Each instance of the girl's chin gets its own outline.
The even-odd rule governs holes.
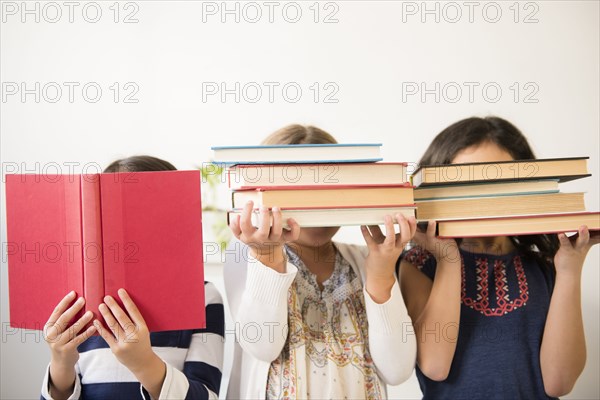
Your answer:
[[[299,239],[295,243],[305,246],[314,247],[322,246],[331,242],[332,237],[336,234],[340,227],[320,227],[318,228],[303,228],[300,235]]]

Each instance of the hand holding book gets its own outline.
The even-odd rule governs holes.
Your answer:
[[[452,261],[460,260],[460,256],[457,243],[454,239],[442,239],[437,236],[437,223],[434,221],[429,221],[426,223],[420,223],[416,232],[413,238],[417,245],[422,248],[433,254],[438,262],[443,260]]]
[[[112,296],[104,296],[104,303],[100,304],[99,309],[109,330],[102,327],[100,321],[95,320],[94,325],[120,363],[129,369],[152,396],[152,398],[158,398],[166,375],[166,368],[165,364],[152,349],[149,329],[142,315],[128,293],[123,289],[119,289],[118,294],[126,310],[123,310]]]
[[[386,233],[384,236],[378,225],[365,226],[361,226],[361,230],[369,251],[368,255],[365,262],[366,276],[366,281],[365,286],[367,291],[371,296],[374,301],[381,304],[387,301],[391,295],[391,288],[396,283],[395,272],[395,266],[398,258],[406,245],[414,235],[416,230],[416,220],[413,216],[408,219],[402,214],[398,213],[395,218],[400,227],[400,233],[396,234],[394,228],[394,221],[390,215],[385,216],[385,225]]]
[[[281,212],[277,207],[273,207],[271,212],[266,206],[261,207],[260,214],[261,212],[260,227],[254,227],[252,223],[252,213],[254,205],[253,201],[248,201],[244,207],[241,215],[238,215],[230,219],[230,227],[235,237],[249,246],[252,256],[265,265],[279,272],[285,272],[285,257],[283,251],[284,244],[298,239],[300,232],[300,226],[291,218],[286,221],[289,228],[289,230],[283,228],[283,224]],[[272,213],[272,219],[268,216]]]
[[[580,273],[587,254],[593,245],[600,243],[600,231],[590,232],[587,226],[584,225],[579,228],[578,232],[574,235],[567,237],[565,233],[559,233],[558,235],[560,246],[554,257],[554,263],[557,274],[566,273]]]
[[[50,373],[53,397],[57,399],[62,398],[67,398],[72,394],[75,377],[75,366],[79,358],[77,347],[93,334],[96,329],[94,325],[90,326],[82,332],[81,331],[92,319],[93,313],[89,310],[71,326],[70,323],[82,309],[85,303],[84,298],[80,297],[73,303],[76,297],[75,291],[70,291],[56,306],[44,327],[44,337],[50,348],[51,354]]]
[[[58,304],[45,326],[44,334],[51,351],[51,362],[50,366],[51,390],[54,398],[68,398],[73,392],[73,386],[75,379],[75,366],[80,357],[77,347],[97,331],[107,343],[119,362],[129,369],[150,393],[157,399],[163,383],[166,371],[164,363],[152,350],[149,331],[144,319],[134,302],[124,289],[119,289],[118,294],[126,310],[123,310],[111,295],[104,298],[105,303],[100,303],[99,310],[105,322],[104,327],[98,319],[81,333],[83,328],[92,321],[93,313],[88,311],[72,325],[69,324],[84,306],[85,300],[82,296],[74,302],[75,292],[70,292]]]

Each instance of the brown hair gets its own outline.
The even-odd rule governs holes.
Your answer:
[[[127,172],[161,171],[165,171],[176,170],[176,168],[170,163],[164,160],[154,157],[145,155],[134,156],[113,161],[110,165],[105,168],[104,173]]]
[[[291,124],[280,129],[271,134],[260,143],[263,145],[268,145],[285,144],[289,145],[302,144],[336,144],[337,142],[334,137],[322,129],[309,125]]]
[[[420,165],[431,165],[450,164],[457,154],[466,148],[488,142],[495,144],[506,151],[516,160],[536,159],[534,153],[526,138],[519,129],[508,121],[498,117],[490,116],[484,118],[472,117],[461,120],[449,126],[437,135],[427,149],[419,162]]]

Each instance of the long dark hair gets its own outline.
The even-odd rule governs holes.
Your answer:
[[[419,165],[431,165],[450,164],[459,152],[469,147],[487,142],[493,143],[506,151],[516,160],[536,159],[534,153],[526,138],[519,129],[509,122],[499,117],[489,116],[484,118],[473,117],[461,120],[449,126],[436,136],[420,160]],[[546,266],[553,268],[553,258],[559,247],[558,235],[554,234],[548,235],[512,236],[509,238],[516,248],[526,256],[536,259]]]
[[[176,170],[176,168],[170,163],[164,160],[154,157],[145,155],[135,156],[116,160],[106,167],[103,172],[107,173],[124,172],[134,172],[157,171],[163,171]]]

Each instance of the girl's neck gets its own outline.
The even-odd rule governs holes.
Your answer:
[[[503,236],[501,237],[468,238],[461,239],[460,248],[473,253],[480,253],[496,255],[503,255],[508,254],[515,250],[515,247],[509,237]]]
[[[336,254],[336,250],[332,240],[324,244],[316,246],[305,245],[298,243],[294,243],[290,246],[302,261],[306,267],[312,274],[316,275],[317,282],[322,290],[322,283],[326,281],[332,274],[335,266]]]
[[[331,261],[336,253],[335,247],[332,241],[319,245],[311,245],[303,244],[298,242],[294,242],[290,243],[290,247],[298,256],[302,261],[306,263],[318,262],[327,260]]]

